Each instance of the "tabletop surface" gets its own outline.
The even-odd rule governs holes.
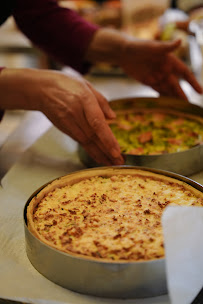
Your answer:
[[[0,150],[0,161],[2,190],[0,192],[0,197],[6,199],[15,198],[17,204],[19,201],[22,205],[22,199],[25,201],[34,190],[39,186],[53,178],[60,176],[73,171],[85,168],[80,162],[76,153],[76,143],[70,139],[66,140],[66,136],[55,129],[44,115],[38,112],[26,112],[22,114],[21,121],[16,124],[8,136],[6,136]],[[90,80],[94,87],[106,96],[108,100],[125,97],[136,97],[141,96],[154,97],[158,94],[148,87],[139,84],[126,78],[113,78],[89,77],[88,80]],[[192,102],[201,106],[203,103],[202,96],[197,95],[186,83],[183,83],[189,97]],[[169,304],[169,298],[167,296],[159,298],[157,301],[150,300],[136,301],[131,300],[129,303],[136,304],[142,303]],[[194,176],[195,180],[203,184],[203,171]],[[6,120],[0,126],[0,134],[4,135]],[[89,300],[89,303],[104,303],[106,301],[99,300]],[[7,298],[6,290],[1,292],[0,287],[0,297]],[[0,303],[10,304],[15,302],[3,299]],[[7,293],[13,295],[11,299],[15,297],[12,290]],[[73,298],[71,304],[78,302]],[[30,302],[25,299],[20,303]],[[112,300],[106,303],[117,303]],[[47,303],[37,301],[31,303]],[[84,298],[82,303],[88,303]]]

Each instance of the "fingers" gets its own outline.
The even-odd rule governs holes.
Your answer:
[[[105,165],[109,165],[107,166],[115,165],[119,165],[119,163],[115,163],[110,160],[105,154],[101,153],[101,150],[96,146],[92,143],[87,144],[89,145],[82,145],[84,149],[85,149],[92,159],[93,159],[98,163],[96,164]]]
[[[94,89],[88,81],[87,84],[90,89],[95,96],[104,114],[107,119],[114,119],[116,116],[115,112],[112,110],[108,102],[105,97],[101,94],[95,89]]]
[[[65,91],[57,91],[57,94],[51,96],[52,102],[52,110],[46,107],[45,114],[60,130],[69,135],[74,139],[83,145],[83,146],[97,162],[105,164],[122,165],[124,161],[121,154],[119,145],[106,121],[104,114],[97,99],[97,95],[101,103],[108,104],[106,100],[99,93],[95,96],[93,92],[95,90],[90,90],[86,83],[79,82],[74,84],[80,87],[77,91],[75,88],[75,94],[69,94]]]
[[[173,62],[174,66],[174,70],[176,74],[178,74],[189,83],[190,83],[193,88],[199,93],[201,94],[203,93],[203,89],[202,88],[198,82],[193,74],[185,64],[175,56],[173,55],[171,55]]]
[[[163,42],[163,46],[162,51],[166,53],[171,52],[172,52],[178,48],[181,44],[181,40],[179,39],[177,40],[176,40],[169,42]]]
[[[182,30],[188,34],[195,36],[193,35],[195,35],[192,31],[191,33],[189,25],[190,23],[190,19],[186,19],[188,20],[176,21],[175,23],[177,28],[181,30]]]
[[[181,87],[179,83],[179,81],[174,75],[170,75],[169,81],[170,83],[171,91],[171,95],[179,97],[187,101],[188,101],[188,99]]]
[[[60,118],[60,123],[51,117],[47,116],[61,131],[67,134],[82,145],[87,152],[98,164],[113,165],[120,165],[124,162],[122,158],[123,157],[112,159],[107,149],[104,153],[104,148],[96,134],[94,133],[88,125],[83,119],[80,112],[75,110],[71,113],[74,113],[74,115],[69,115],[69,113],[64,113],[64,116]],[[75,114],[77,114],[77,119],[74,118]]]
[[[105,120],[102,120],[96,117],[89,121],[91,128],[92,128],[98,136],[99,140],[98,146],[104,148],[102,149],[114,162],[121,164],[123,163],[123,159],[121,156],[120,148],[110,128],[106,122]],[[88,120],[91,119],[89,116]],[[89,114],[90,113],[86,114],[89,115]]]
[[[108,101],[97,91],[87,82],[86,83],[90,90],[91,94],[87,95],[83,102],[84,111],[80,115],[80,122],[82,122],[83,128],[84,134],[85,132],[87,138],[90,139],[94,136],[94,139],[97,145],[104,154],[115,164],[123,164],[124,161],[121,155],[120,147],[108,124],[107,123],[105,117],[113,120],[116,116],[110,107]],[[92,141],[87,142],[89,143],[83,142],[84,147]]]
[[[180,40],[176,40],[169,42],[165,42],[153,41],[151,42],[150,51],[153,54],[159,55],[159,54],[163,56],[164,55],[167,53],[172,52],[177,49],[180,45],[181,44],[181,40],[179,39]]]
[[[120,147],[118,146],[118,152],[117,150],[115,154],[110,153],[108,149],[113,149],[111,148],[117,145],[118,145],[113,135],[105,120],[104,121],[104,126],[102,127],[102,122],[100,126],[102,129],[105,129],[106,124],[109,129],[109,131],[105,139],[105,144],[99,137],[97,131],[93,129],[88,122],[85,114],[84,111],[80,111],[77,115],[77,119],[80,123],[80,127],[82,131],[83,135],[78,138],[78,140],[82,145],[90,154],[94,153],[94,159],[97,159],[97,162],[105,164],[110,164],[119,165],[123,164],[123,159],[120,153]],[[113,143],[111,140],[109,144],[108,143],[108,137],[113,136]],[[95,158],[95,154],[96,152],[96,156]]]
[[[179,81],[181,79],[183,79],[189,83],[198,93],[202,94],[202,88],[198,82],[194,75],[184,63],[173,54],[168,54],[165,56],[165,60],[161,63],[162,67],[162,74],[160,73],[154,73],[154,77],[148,78],[149,85],[161,94],[163,95],[170,96],[176,96],[182,99],[187,100],[189,100],[188,99],[181,87]]]
[[[161,95],[166,96],[175,96],[185,100],[188,101],[188,99],[181,87],[179,81],[175,75],[171,74],[164,80],[166,81],[159,82],[161,83],[157,85],[153,85],[152,88],[159,92]]]
[[[90,98],[86,98],[84,102],[84,110],[85,116],[91,128],[97,135],[100,140],[101,143],[112,157],[115,158],[120,158],[121,154],[119,145],[110,128],[106,122],[104,115],[98,103],[99,102],[92,102],[91,96],[88,97]]]
[[[172,73],[177,77],[179,78],[180,77],[187,81],[198,93],[202,94],[203,90],[194,75],[189,69],[178,57],[173,54],[166,54],[173,51],[179,47],[181,43],[181,40],[176,40],[172,42],[165,42],[154,44],[154,50],[158,49],[157,50],[157,57],[159,53],[161,56],[162,54],[162,59],[165,53],[166,55],[167,61],[165,61],[165,65],[171,66]],[[179,92],[179,96],[185,99],[186,97],[180,87],[176,85],[177,89],[177,92]],[[167,70],[167,66],[165,66],[164,69]],[[173,80],[174,85],[175,85],[174,81],[175,77]],[[160,61],[161,63],[161,59],[159,59]]]

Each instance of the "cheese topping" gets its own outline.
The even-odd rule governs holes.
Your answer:
[[[174,179],[166,180],[156,176],[136,174],[132,175],[120,175],[109,176],[95,176],[87,178],[70,185],[59,187],[48,193],[41,199],[35,207],[32,215],[33,223],[39,237],[53,247],[71,254],[78,254],[101,259],[136,261],[143,260],[158,259],[164,257],[164,243],[161,222],[161,217],[166,206],[172,205],[203,206],[203,196],[201,192],[196,193],[192,190],[193,188],[183,183],[179,183]]]

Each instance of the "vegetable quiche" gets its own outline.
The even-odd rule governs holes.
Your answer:
[[[57,179],[43,188],[30,202],[27,211],[27,217],[28,229],[39,239],[50,246],[67,253],[100,260],[121,261],[143,261],[164,258],[164,242],[161,221],[161,217],[165,208],[172,205],[203,206],[203,193],[184,182],[170,177],[145,170],[125,168],[121,170],[118,169],[111,170],[86,170]]]
[[[156,108],[158,109],[144,109],[136,112],[128,111],[117,113],[117,116],[115,120],[108,122],[113,132],[119,143],[122,152],[126,154],[141,155],[152,155],[168,153],[174,153],[186,150],[203,143],[203,118],[193,115],[187,114],[172,110],[165,110]]]

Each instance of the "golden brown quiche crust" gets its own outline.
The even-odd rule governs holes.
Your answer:
[[[183,182],[170,177],[143,170],[117,169],[113,170],[87,170],[65,176],[49,184],[32,199],[27,210],[28,229],[39,239],[50,246],[67,253],[95,259],[117,261],[142,261],[164,258],[164,243],[161,222],[161,217],[165,208],[170,205],[203,206],[203,193]]]

